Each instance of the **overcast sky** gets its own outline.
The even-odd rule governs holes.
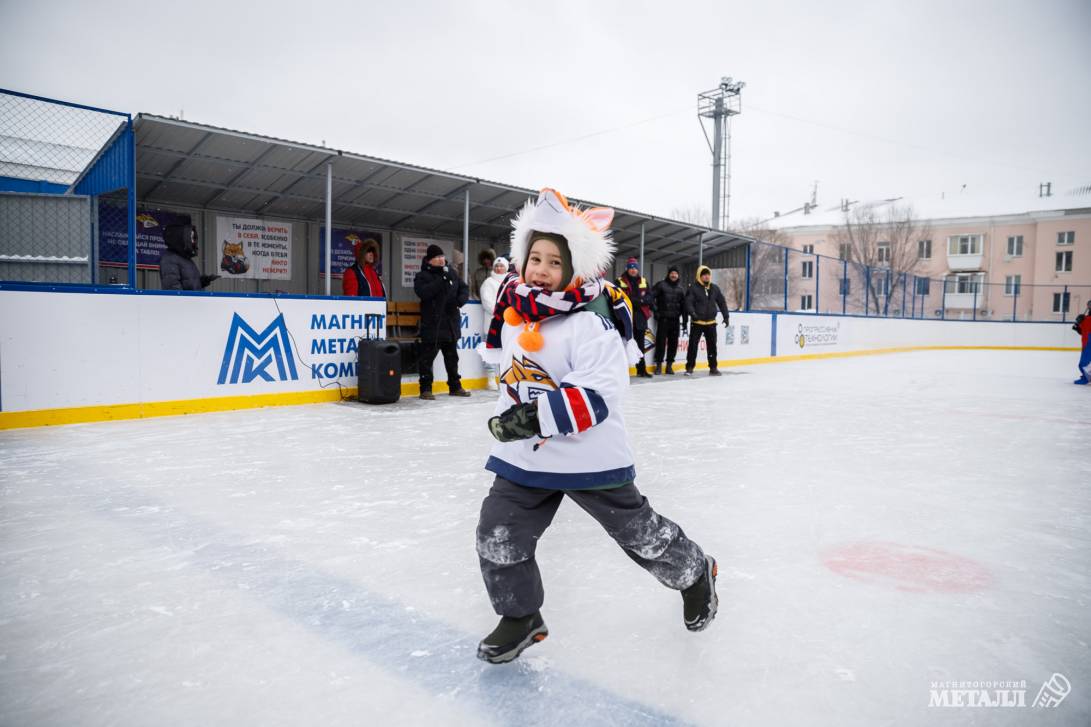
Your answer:
[[[1003,201],[1035,195],[1040,182],[1053,181],[1060,206],[1091,206],[1091,194],[1065,197],[1064,192],[1091,183],[1091,0],[1045,0],[1017,2],[581,2],[318,2],[23,2],[0,0],[0,87],[127,111],[184,116],[187,120],[329,146],[532,188],[551,185],[574,197],[667,216],[678,210],[711,207],[711,156],[696,116],[696,97],[728,75],[745,82],[741,115],[733,120],[731,219],[762,218],[803,205],[817,179],[819,207],[835,206],[839,199],[924,198],[966,189]]]

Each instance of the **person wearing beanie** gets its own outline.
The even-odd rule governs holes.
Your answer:
[[[469,397],[470,393],[462,387],[458,369],[458,353],[457,344],[461,337],[461,323],[460,308],[469,300],[469,288],[447,263],[444,250],[432,243],[427,249],[421,268],[414,278],[414,290],[421,302],[419,381],[420,389],[419,398],[433,401],[433,365],[438,351],[442,353],[447,375],[447,383],[450,396]]]
[[[370,238],[354,243],[355,262],[344,271],[342,278],[343,296],[366,296],[382,298],[386,299],[386,292],[377,268],[379,245],[374,239]]]
[[[478,299],[482,284],[492,274],[493,263],[496,258],[496,253],[494,249],[490,248],[486,248],[478,254],[479,267],[475,269],[472,276],[470,288],[471,292],[471,300]]]
[[[696,281],[687,291],[684,304],[685,308],[684,316],[690,320],[690,328],[687,347],[687,355],[685,376],[693,376],[700,339],[703,335],[706,342],[708,366],[710,376],[721,376],[718,370],[716,318],[717,310],[722,312],[724,326],[729,326],[729,312],[724,298],[718,286],[711,282],[711,270],[706,266],[702,265],[697,268]]]
[[[489,324],[493,316],[496,301],[501,285],[509,273],[509,264],[505,257],[496,257],[489,275],[482,283],[479,290],[479,295],[483,312],[483,335],[487,335]],[[490,390],[496,390],[498,386],[496,375],[498,370],[495,365],[486,363],[485,367],[487,379],[487,385]]]
[[[487,423],[495,442],[484,467],[496,476],[481,508],[475,544],[485,586],[500,623],[479,644],[478,657],[491,663],[506,663],[549,634],[540,610],[544,601],[544,587],[535,554],[537,544],[567,496],[598,521],[630,558],[666,586],[682,593],[684,625],[691,631],[701,631],[715,618],[718,602],[715,588],[716,564],[677,524],[657,513],[635,485],[635,465],[624,422],[623,401],[629,384],[628,367],[639,354],[632,342],[632,312],[627,297],[602,277],[609,266],[614,247],[608,229],[614,211],[604,208],[578,209],[553,189],[545,189],[513,219],[511,254],[523,274],[502,281],[482,357],[495,360],[500,368],[500,391],[494,416]]]
[[[655,330],[654,373],[660,374],[665,360],[665,374],[674,375],[673,365],[677,350],[681,318],[681,326],[685,326],[685,311],[684,302],[686,291],[680,281],[680,273],[678,268],[672,265],[668,270],[667,276],[653,287],[652,297],[656,326]]]
[[[635,257],[631,257],[627,260],[625,273],[617,279],[617,285],[627,296],[631,302],[633,309],[633,315],[634,339],[638,344],[642,355],[636,364],[637,376],[650,378],[643,355],[645,351],[645,338],[653,307],[651,289],[647,281],[640,273],[639,261]]]

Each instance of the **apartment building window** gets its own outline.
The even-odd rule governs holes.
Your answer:
[[[1069,313],[1070,293],[1068,292],[1058,293],[1053,293],[1053,304],[1052,309],[1053,313]]]
[[[1020,296],[1021,280],[1021,275],[1009,275],[1005,277],[1005,285],[1004,296]]]
[[[809,279],[813,278],[814,261],[808,260],[802,262],[802,279]]]
[[[932,239],[918,240],[918,259],[931,259],[932,255]]]
[[[814,244],[806,244],[802,246],[802,252],[805,254],[814,254]]]
[[[983,275],[977,274],[960,274],[956,275],[948,276],[946,290],[947,294],[968,294],[979,293]]]
[[[890,276],[884,275],[878,276],[876,288],[878,295],[889,296],[891,289],[891,280]]]
[[[930,295],[930,279],[928,278],[917,277],[915,280],[915,291],[917,295]]]
[[[982,235],[963,235],[948,237],[948,255],[977,255],[981,254],[982,248]]]
[[[1055,256],[1055,268],[1056,272],[1072,272],[1072,267],[1073,251],[1064,251],[1062,252],[1057,252]]]
[[[1021,257],[1023,254],[1023,238],[1022,234],[1017,236],[1009,236],[1007,239],[1007,255],[1010,257]]]
[[[891,261],[891,246],[890,242],[879,242],[877,245],[877,261],[881,264],[885,264],[889,265]]]
[[[851,244],[841,244],[839,247],[839,259],[844,260],[850,260],[851,256]]]
[[[1074,244],[1075,236],[1075,232],[1071,231],[1057,232],[1057,245],[1070,245]]]
[[[812,295],[809,294],[801,296],[801,310],[811,310],[813,307],[813,299]]]
[[[839,294],[843,296],[851,294],[851,279],[847,278],[840,279],[840,287]]]

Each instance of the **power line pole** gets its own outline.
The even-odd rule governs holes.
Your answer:
[[[723,77],[719,86],[715,89],[698,95],[698,117],[713,157],[713,177],[711,229],[725,229],[730,217],[730,122],[730,117],[741,113],[741,91],[746,83],[734,81],[731,77]],[[714,140],[710,142],[703,118],[712,119],[714,131]]]

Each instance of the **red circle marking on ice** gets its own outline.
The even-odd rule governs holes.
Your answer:
[[[985,567],[969,559],[935,549],[881,542],[860,542],[834,547],[823,552],[822,559],[825,566],[837,574],[857,580],[878,585],[887,585],[902,591],[960,593],[978,591],[987,587],[991,581],[991,575]]]

